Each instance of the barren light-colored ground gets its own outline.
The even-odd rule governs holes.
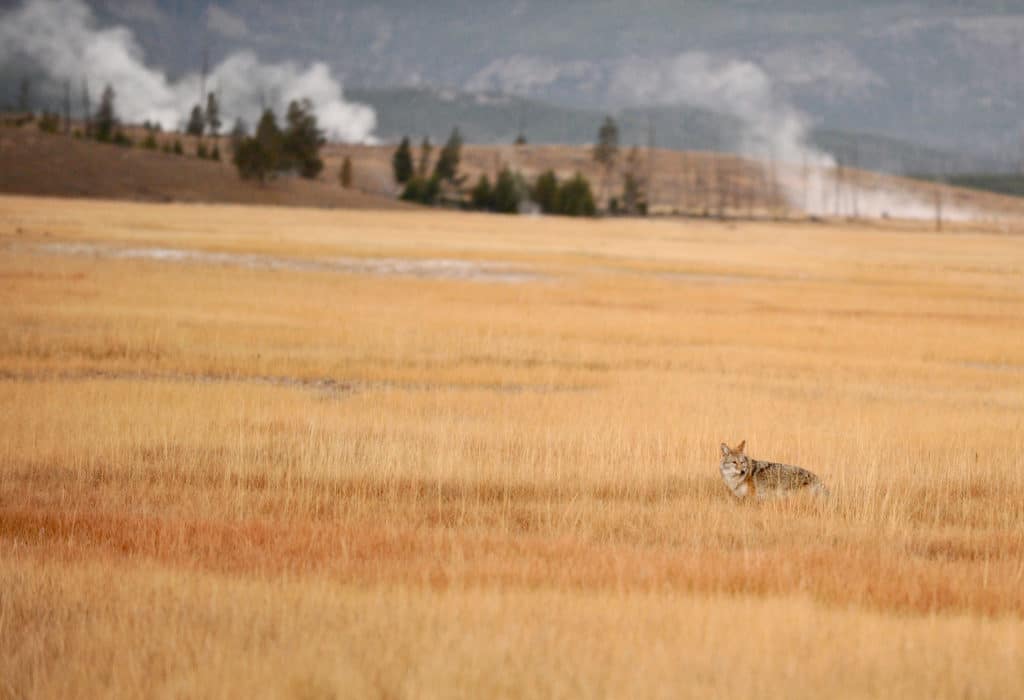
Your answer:
[[[0,697],[865,697],[1013,697],[1024,685],[1024,251],[1019,238],[968,230],[936,236],[922,227],[532,219],[422,212],[368,212],[86,202],[4,197],[0,210]],[[734,503],[717,476],[717,444],[742,439],[753,456],[809,466],[830,485],[832,499]],[[418,274],[457,261],[463,270],[509,268],[521,276]],[[149,248],[179,253],[143,256],[115,252]]]

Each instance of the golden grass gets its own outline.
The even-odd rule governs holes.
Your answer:
[[[921,228],[530,219],[419,212],[334,212],[1,198],[0,223],[0,697],[108,695],[430,697],[551,696],[1009,697],[1024,684],[1024,494],[1024,257],[1018,239],[975,230],[936,236]],[[117,247],[157,246],[302,259],[404,257],[496,262],[545,275],[520,284],[159,261],[55,253],[52,244],[75,242]],[[833,490],[828,502],[798,498],[759,505],[734,503],[717,476],[717,444],[742,438],[753,455],[812,467]]]

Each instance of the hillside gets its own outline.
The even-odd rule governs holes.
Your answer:
[[[941,178],[941,180],[958,187],[990,192],[1017,197],[1024,197],[1024,175],[1017,173],[1013,174],[991,173],[963,173]],[[926,177],[924,179],[939,179]]]
[[[392,145],[327,144],[321,153],[326,165],[318,180],[310,181],[285,175],[263,185],[240,180],[230,164],[229,144],[222,138],[220,147],[226,158],[218,163],[195,157],[196,140],[176,134],[160,134],[161,141],[182,140],[186,156],[179,156],[136,148],[124,148],[57,135],[42,134],[34,126],[0,128],[0,193],[154,201],[208,202],[367,209],[405,207],[391,176]],[[780,165],[775,168],[728,154],[706,152],[639,149],[634,170],[643,179],[653,174],[649,200],[651,213],[699,216],[784,217],[810,215],[930,219],[939,196],[945,220],[1020,218],[1024,213],[1024,201],[1017,198],[845,168],[837,186],[831,172],[804,173],[797,167]],[[529,184],[541,171],[554,170],[561,179],[580,172],[590,180],[596,195],[603,204],[620,192],[628,151],[620,159],[620,165],[607,182],[592,158],[589,145],[466,145],[460,166],[467,189],[484,173],[492,177],[505,166],[522,175]],[[345,156],[353,160],[353,189],[341,189],[336,178]],[[132,140],[142,140],[142,129],[127,129]]]
[[[803,171],[799,165],[778,165],[774,173],[766,165],[729,154],[655,149],[653,166],[649,165],[647,149],[637,152],[640,176],[653,175],[651,213],[699,216],[724,214],[728,216],[753,217],[801,216],[805,213],[821,216],[932,219],[937,195],[945,220],[1015,220],[1024,216],[1024,199],[845,167],[837,184],[833,171]],[[469,187],[483,173],[493,178],[504,166],[521,173],[529,182],[544,170],[553,169],[561,179],[580,171],[590,180],[599,199],[606,191],[602,186],[603,176],[592,159],[589,145],[467,145],[463,150],[460,168]],[[322,152],[326,163],[323,179],[333,179],[345,155],[352,159],[358,180],[365,189],[385,194],[396,191],[391,179],[391,158],[395,147],[330,144]],[[612,195],[622,189],[622,171],[614,173],[606,193]]]
[[[497,92],[470,92],[420,87],[347,89],[349,98],[374,107],[378,118],[377,135],[386,142],[396,142],[404,135],[429,136],[435,143],[447,137],[453,126],[458,125],[467,142],[496,145],[512,144],[521,130],[530,143],[590,145],[606,113],[599,110],[565,106]],[[864,169],[896,174],[998,171],[1002,164],[994,159],[930,147],[897,138],[821,126],[809,131],[809,144],[838,159]],[[658,146],[670,150],[739,152],[744,127],[738,117],[682,103],[620,110],[616,115],[623,145],[647,145],[651,126]]]
[[[0,192],[22,194],[157,201],[206,202],[349,208],[390,208],[403,205],[392,198],[355,190],[345,190],[333,181],[312,182],[293,177],[281,178],[262,186],[240,180],[229,163],[203,160],[190,156],[179,156],[135,148],[126,148],[81,140],[61,135],[44,134],[32,127],[18,128],[0,127]],[[194,152],[194,146],[186,144],[186,152]]]

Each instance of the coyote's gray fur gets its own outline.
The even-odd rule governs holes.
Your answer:
[[[744,454],[745,440],[734,449],[730,449],[727,444],[722,443],[720,469],[723,480],[727,486],[736,497],[741,499],[752,497],[762,500],[772,496],[781,495],[786,492],[805,489],[820,495],[828,495],[828,490],[815,474],[805,469],[795,466],[751,459]]]

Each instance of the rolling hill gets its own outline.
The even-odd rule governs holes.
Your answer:
[[[334,181],[309,181],[294,177],[279,178],[262,186],[240,180],[230,163],[97,143],[58,134],[44,134],[32,127],[14,128],[0,128],[0,190],[5,193],[153,201],[211,202],[347,208],[391,208],[405,205],[379,193],[343,189]],[[184,138],[187,152],[194,153],[194,146]]]
[[[393,145],[327,144],[321,153],[326,165],[318,180],[311,181],[284,174],[263,185],[240,180],[227,159],[217,163],[195,157],[197,142],[179,134],[160,134],[162,141],[182,140],[186,156],[97,143],[59,134],[43,134],[33,125],[0,128],[0,193],[153,201],[212,202],[339,208],[381,209],[411,206],[397,200],[399,189],[392,180],[391,161]],[[1024,216],[1024,199],[844,168],[837,184],[831,172],[802,172],[791,164],[772,167],[727,153],[640,148],[633,156],[635,173],[643,179],[653,176],[649,199],[651,213],[667,215],[755,217],[854,216],[929,219],[938,204],[945,219],[1016,220]],[[484,173],[492,177],[506,167],[522,176],[526,185],[545,170],[554,170],[561,179],[580,172],[590,180],[598,200],[605,203],[620,191],[629,153],[625,153],[608,179],[593,161],[589,145],[503,145],[471,144],[464,146],[460,168],[467,189]],[[338,183],[338,170],[346,156],[353,162],[353,188],[345,190]],[[128,128],[129,135],[139,143],[143,130]],[[220,151],[229,154],[229,143],[221,138]]]

